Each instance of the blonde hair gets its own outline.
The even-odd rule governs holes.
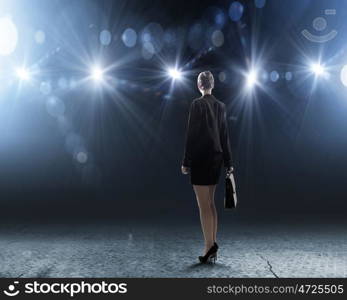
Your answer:
[[[209,71],[203,71],[198,75],[197,82],[199,88],[203,90],[209,90],[214,88],[214,79],[213,74]]]

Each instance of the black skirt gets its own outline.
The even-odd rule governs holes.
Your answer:
[[[220,176],[221,170],[223,166],[223,157],[222,153],[218,153],[207,159],[202,159],[198,161],[193,162],[190,170],[190,174],[191,184],[196,185],[214,185],[218,183]]]

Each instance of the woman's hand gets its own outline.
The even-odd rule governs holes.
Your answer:
[[[234,170],[234,169],[231,165],[230,167],[226,169],[226,173],[228,177]]]
[[[190,168],[182,165],[181,168],[182,174],[186,175],[189,174]]]

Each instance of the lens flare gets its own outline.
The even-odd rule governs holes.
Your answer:
[[[90,73],[91,77],[94,81],[99,82],[103,80],[104,71],[98,66],[93,66],[91,69]]]
[[[246,84],[247,88],[252,89],[257,83],[257,74],[256,70],[252,69],[253,70],[250,70],[246,76]]]
[[[182,74],[181,73],[178,69],[174,68],[170,68],[169,70],[168,68],[168,75],[174,80],[180,80],[182,78]]]
[[[18,40],[18,34],[17,29],[15,25],[9,17],[4,17],[0,18],[0,55],[4,56],[9,55],[13,52],[16,48]]]
[[[30,72],[26,69],[22,67],[21,68],[17,68],[15,72],[17,77],[21,80],[25,80],[26,81],[30,79]]]
[[[319,63],[315,63],[311,64],[310,68],[311,72],[315,74],[316,76],[320,76],[324,74],[325,72],[325,70],[323,66]]]

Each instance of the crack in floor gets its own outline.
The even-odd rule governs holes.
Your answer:
[[[267,262],[268,267],[269,265],[269,270],[276,278],[280,278],[273,270],[273,268],[269,261],[270,260],[268,260],[261,255],[258,255],[260,258]]]

